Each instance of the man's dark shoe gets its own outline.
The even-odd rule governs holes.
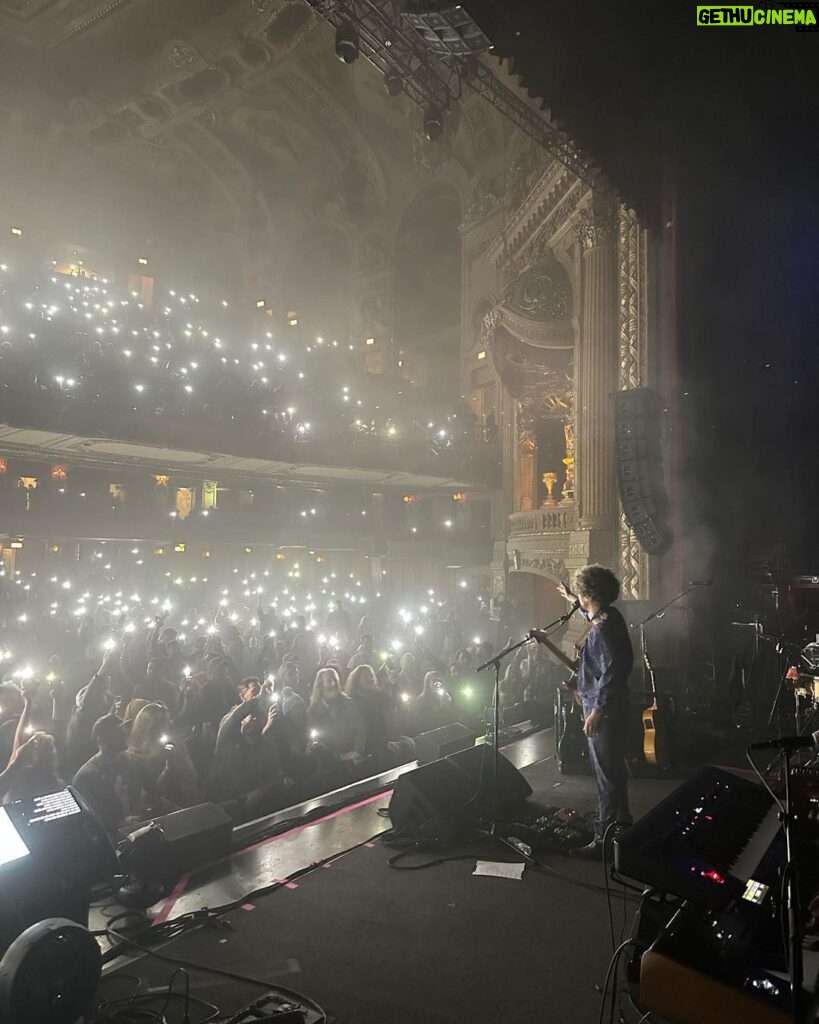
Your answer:
[[[570,851],[570,857],[591,861],[602,861],[603,857],[603,843],[597,840],[585,846],[580,847]]]

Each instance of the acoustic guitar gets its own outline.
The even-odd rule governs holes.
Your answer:
[[[641,649],[644,671],[652,697],[652,705],[643,711],[643,751],[646,762],[659,767],[668,766],[671,762],[670,722],[667,711],[659,707],[655,674],[651,664],[645,640],[644,627],[641,626]]]

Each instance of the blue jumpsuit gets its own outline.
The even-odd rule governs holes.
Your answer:
[[[598,794],[598,816],[595,829],[596,839],[601,841],[608,826],[614,821],[631,822],[628,805],[627,772],[625,761],[629,702],[628,680],[634,661],[632,645],[625,622],[617,608],[603,608],[592,618],[582,612],[591,623],[591,629],[581,650],[577,676],[577,687],[585,718],[595,709],[603,714],[598,734],[587,741]]]

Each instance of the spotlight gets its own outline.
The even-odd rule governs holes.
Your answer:
[[[98,943],[87,929],[69,919],[51,918],[35,924],[22,933],[11,946],[0,964],[0,1012],[3,1020],[20,1024],[71,1024],[87,1012],[92,1003],[101,977],[102,957]]]
[[[351,20],[344,20],[339,25],[336,31],[335,50],[338,59],[347,64],[351,64],[358,58],[360,50],[360,43],[358,30]]]
[[[387,93],[393,97],[397,97],[403,92],[404,86],[403,78],[395,69],[387,71],[384,77],[384,83]]]
[[[443,132],[443,114],[440,108],[435,105],[431,105],[425,110],[423,126],[426,138],[430,141],[435,141],[439,139]]]

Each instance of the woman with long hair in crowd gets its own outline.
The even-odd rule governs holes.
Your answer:
[[[406,762],[414,757],[414,740],[400,734],[391,695],[380,687],[374,669],[369,665],[360,665],[349,673],[344,691],[359,710],[367,730],[367,753],[375,758],[377,762],[397,764]]]
[[[311,739],[335,759],[356,764],[365,757],[367,748],[367,730],[359,707],[342,691],[338,673],[335,668],[327,667],[317,672],[307,713]]]
[[[198,798],[198,789],[196,771],[188,756],[183,742],[176,738],[172,743],[168,732],[170,725],[168,710],[162,704],[150,703],[139,710],[132,724],[127,751],[137,760],[138,769],[137,773],[141,781],[142,799],[135,802],[141,805],[141,813],[152,814],[158,803],[160,810],[166,811],[195,804]]]
[[[414,734],[420,734],[434,729],[451,721],[451,699],[448,693],[444,688],[440,673],[436,671],[430,671],[425,674],[422,691],[413,703],[412,707]]]

